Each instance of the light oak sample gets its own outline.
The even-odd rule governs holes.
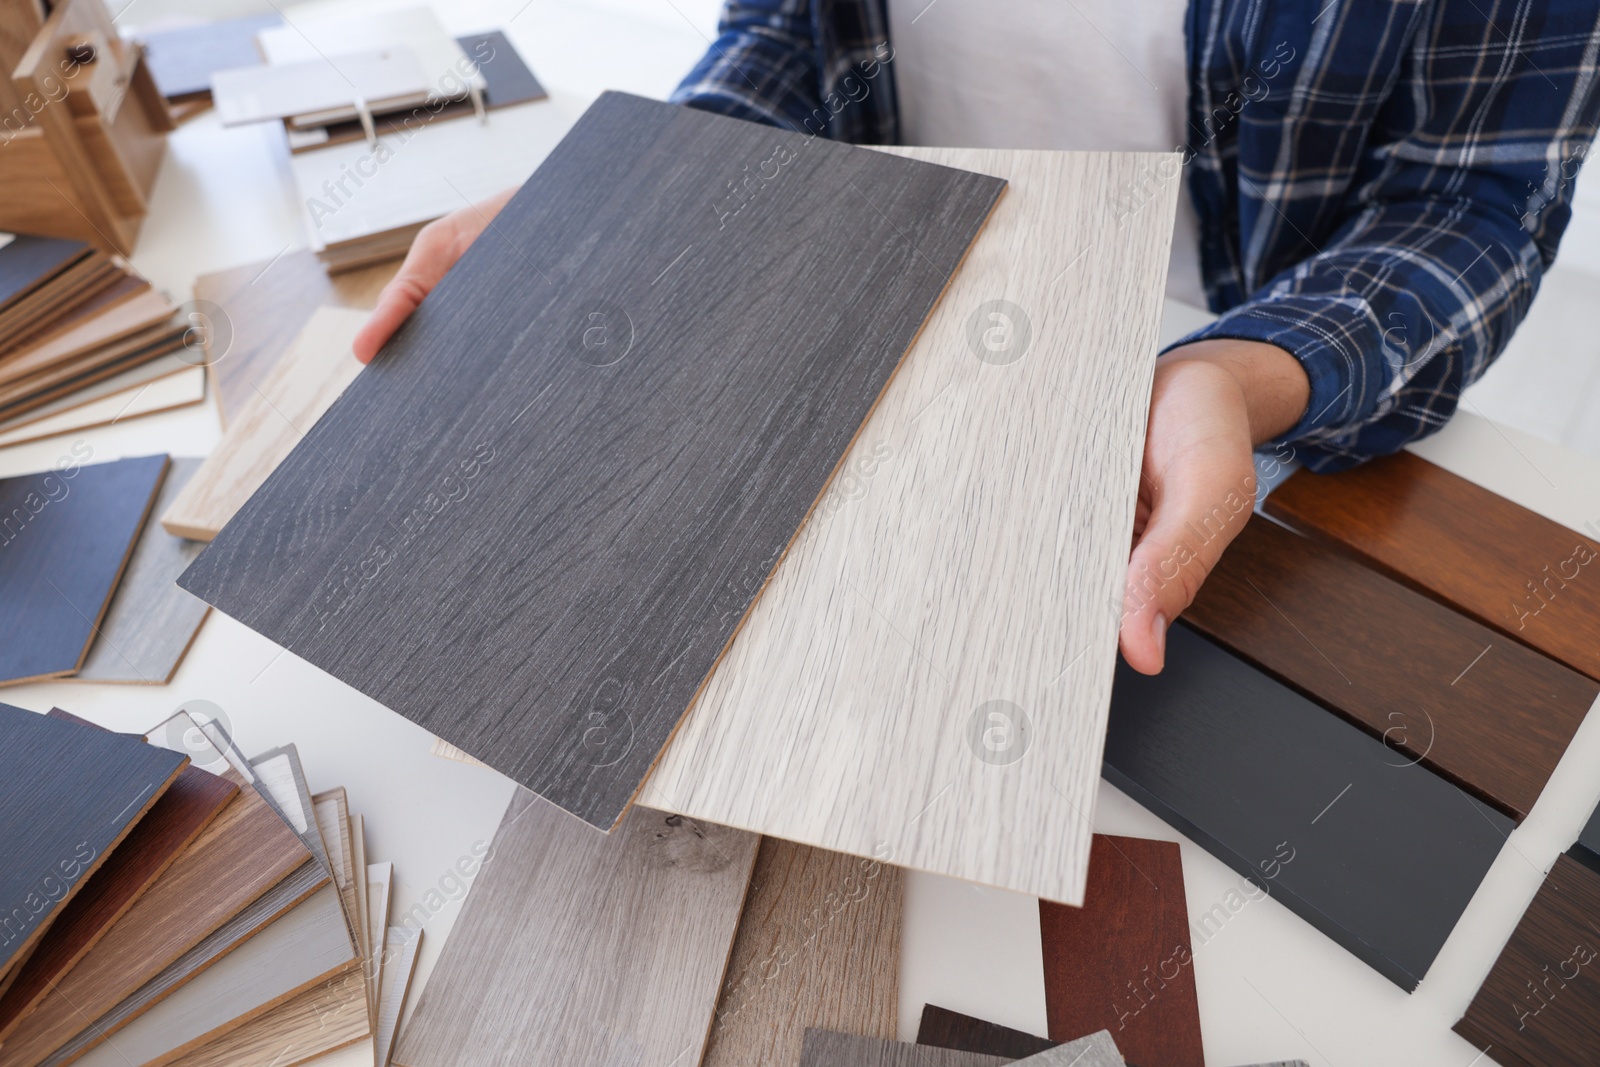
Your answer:
[[[364,983],[356,970],[349,970],[297,995],[247,1023],[171,1061],[171,1067],[295,1067],[331,1051],[356,1044],[372,1034],[366,1013]]]
[[[706,1039],[759,841],[757,836],[635,806],[610,835],[604,835],[525,790],[517,790],[496,835],[489,860],[478,875],[392,1058],[406,1067],[466,1067],[499,1062],[594,1064],[697,1064]]]
[[[197,403],[205,396],[204,369],[193,366],[174,354],[168,354],[107,378],[17,416],[0,421],[0,446],[7,447],[75,430],[91,428]]]
[[[316,794],[312,797],[315,819],[319,827],[328,855],[330,868],[342,901],[353,941],[360,944],[358,893],[346,793],[342,787]]]
[[[393,863],[380,863],[367,866],[367,959],[365,972],[370,1011],[376,1018],[385,949],[385,933],[388,928],[391,893],[393,880]]]
[[[488,766],[455,746],[451,745],[441,739],[435,738],[431,744],[430,751],[432,755],[458,762],[483,767]]]
[[[792,1064],[798,1061],[805,1029],[815,1027],[883,1038],[896,1037],[903,871],[885,864],[771,838],[762,839],[701,1067],[747,1067],[751,1064]]]
[[[369,866],[366,855],[363,817],[358,815],[351,818],[350,827],[352,864],[355,877],[355,897],[357,908],[354,918],[355,929],[354,933],[358,949],[364,960],[370,958],[373,950],[368,916],[370,904]]]
[[[1004,177],[1009,188],[814,512],[779,566],[639,796],[641,804],[1076,905],[1083,898],[1118,626],[1177,183],[1168,183],[1142,212],[1123,218],[1095,190],[1121,186],[1162,157],[1129,154],[903,149],[913,158]]]
[[[379,1008],[376,1019],[375,1042],[375,1067],[388,1067],[404,1005],[410,990],[423,932],[403,926],[392,926],[387,929],[379,989]]]
[[[326,307],[313,314],[305,328],[237,416],[187,487],[161,514],[161,524],[172,534],[201,541],[211,541],[363,369],[351,352],[351,341],[368,316],[365,311]]]

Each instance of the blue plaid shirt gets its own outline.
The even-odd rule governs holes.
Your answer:
[[[1236,338],[1269,342],[1294,353],[1309,374],[1312,398],[1303,419],[1283,438],[1312,469],[1337,471],[1442,428],[1463,392],[1502,350],[1527,311],[1568,221],[1574,180],[1600,119],[1600,4],[1587,0],[1191,0],[1185,24],[1189,89],[1189,141],[1178,147],[1201,226],[1201,269],[1216,322],[1185,339]],[[889,29],[884,0],[731,0],[724,12],[717,41],[673,95],[679,103],[858,143],[896,143],[898,124]]]

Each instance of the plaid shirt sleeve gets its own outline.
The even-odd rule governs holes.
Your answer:
[[[1463,389],[1485,372],[1527,312],[1569,218],[1573,182],[1600,118],[1600,6],[1562,0],[1440,0],[1413,6],[1409,21],[1396,3],[1387,23],[1356,4],[1330,4],[1324,26],[1306,26],[1303,60],[1291,90],[1273,106],[1239,112],[1235,189],[1224,177],[1228,161],[1201,151],[1191,185],[1204,223],[1236,226],[1234,239],[1202,238],[1213,308],[1229,308],[1215,323],[1184,339],[1235,338],[1270,342],[1295,354],[1311,378],[1311,401],[1302,420],[1282,438],[1312,470],[1341,470],[1440,429],[1454,412]],[[1208,62],[1207,31],[1190,13],[1191,61]],[[1385,49],[1396,49],[1393,80],[1377,79]],[[1190,116],[1205,115],[1204,78]],[[1337,200],[1328,195],[1343,182],[1350,190]],[[1197,0],[1196,9],[1229,7]]]

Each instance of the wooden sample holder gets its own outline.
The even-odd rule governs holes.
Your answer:
[[[173,127],[166,106],[142,61],[141,48],[120,38],[101,0],[60,0],[46,18],[35,0],[0,0],[0,165],[0,185],[7,193],[0,201],[0,229],[87,240],[107,252],[130,254],[147,209],[148,195],[165,149],[165,132]]]

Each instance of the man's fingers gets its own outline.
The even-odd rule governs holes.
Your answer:
[[[382,290],[376,308],[353,340],[353,352],[361,362],[369,364],[383,345],[418,306],[429,291],[414,277],[403,271]]]

